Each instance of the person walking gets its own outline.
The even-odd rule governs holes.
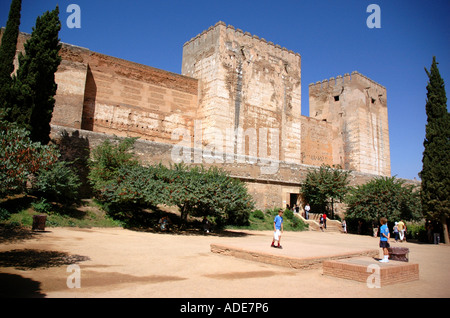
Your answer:
[[[310,205],[307,203],[304,209],[305,211],[305,219],[307,220],[309,219]]]
[[[281,235],[283,231],[283,218],[282,216],[284,212],[282,209],[279,209],[278,214],[274,219],[274,235],[271,247],[282,248],[281,244],[280,246]],[[275,241],[277,241],[277,246],[275,246]]]
[[[380,241],[379,245],[383,250],[383,259],[380,260],[380,262],[385,263],[389,262],[389,253],[388,248],[390,247],[389,242],[390,234],[389,229],[387,225],[387,219],[383,216],[380,220],[381,225],[380,230]]]
[[[326,223],[327,221],[327,216],[325,213],[322,215],[323,219],[323,224],[325,229],[327,229]]]

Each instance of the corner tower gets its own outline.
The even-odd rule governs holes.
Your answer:
[[[310,117],[329,122],[340,132],[335,144],[333,157],[335,164],[339,164],[345,169],[378,175],[391,176],[389,135],[386,88],[354,70],[352,73],[309,85]]]

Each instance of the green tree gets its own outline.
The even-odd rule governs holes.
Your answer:
[[[331,167],[328,165],[323,165],[318,169],[309,169],[308,173],[304,182],[301,186],[301,193],[304,198],[311,206],[313,211],[330,211],[333,218],[334,210],[333,202],[341,201],[343,200],[348,190],[349,179],[350,171],[343,170],[338,167]]]
[[[92,186],[96,196],[100,199],[113,190],[116,184],[120,183],[119,170],[125,167],[139,165],[132,150],[135,142],[138,138],[125,138],[113,144],[110,140],[106,140],[101,144],[92,150],[92,158],[87,161],[90,169],[88,176],[89,181]]]
[[[426,109],[427,119],[425,141],[424,139],[423,166],[420,175],[422,182],[422,203],[424,211],[427,217],[441,223],[443,228],[445,244],[449,244],[449,235],[447,225],[447,221],[450,216],[450,115],[447,109],[447,101],[444,82],[440,75],[435,56],[433,59],[430,71],[425,68],[428,77]]]
[[[79,178],[76,174],[70,167],[68,163],[64,161],[57,161],[50,166],[41,168],[36,173],[35,181],[33,182],[31,191],[41,197],[46,199],[51,200],[65,204],[70,204],[76,201],[79,195],[79,189],[81,185]]]
[[[0,108],[6,109],[12,84],[12,79],[11,75],[14,70],[14,61],[16,53],[17,41],[20,23],[22,0],[12,0],[7,23],[2,38],[0,49]]]
[[[392,177],[379,177],[371,180],[365,184],[351,188],[344,201],[348,206],[346,214],[346,219],[354,219],[363,220],[367,222],[377,221],[382,217],[386,217],[389,221],[401,220],[417,220],[422,217],[420,199],[420,194],[416,186],[406,184],[403,180]]]
[[[48,169],[58,160],[59,154],[56,147],[32,142],[29,137],[29,132],[22,128],[17,127],[16,123],[11,123],[0,118],[0,197],[16,193],[21,193],[25,190],[27,181],[29,181],[29,177],[36,174],[41,169]]]
[[[14,96],[11,102],[11,110],[10,117],[21,126],[27,129],[31,132],[30,137],[33,141],[38,141],[46,145],[50,139],[50,123],[52,116],[55,101],[54,96],[56,94],[57,86],[54,75],[61,61],[59,53],[61,46],[58,36],[61,25],[59,18],[59,10],[58,6],[53,11],[44,13],[41,17],[38,17],[30,38],[24,45],[25,55],[19,53],[19,66],[16,77],[14,78],[13,93]]]

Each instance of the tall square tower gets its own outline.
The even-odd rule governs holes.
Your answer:
[[[301,59],[300,55],[251,34],[235,28],[222,22],[218,23],[185,43],[183,47],[182,74],[199,80],[199,104],[197,118],[201,120],[203,132],[203,142],[209,142],[215,138],[212,128],[222,130],[231,129],[235,131],[241,129],[250,135],[253,130],[261,143],[261,133],[271,129],[279,133],[272,135],[268,132],[267,139],[268,148],[266,153],[257,145],[258,153],[251,153],[251,144],[246,144],[245,155],[261,157],[270,156],[286,162],[300,163],[301,143],[300,137],[301,97]],[[276,144],[269,138],[278,138],[277,147],[270,146]],[[249,143],[254,142],[253,138],[248,138]]]

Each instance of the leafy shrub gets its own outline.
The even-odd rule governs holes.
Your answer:
[[[419,192],[411,185],[405,185],[403,181],[394,177],[379,177],[372,180],[365,184],[351,189],[350,193],[346,198],[346,202],[348,206],[346,218],[351,219],[361,219],[367,221],[377,220],[382,217],[386,217],[389,221],[393,221],[402,219],[411,220],[418,219],[422,216]]]
[[[8,210],[2,207],[0,207],[0,220],[5,220],[9,219],[9,218],[11,214]]]
[[[22,128],[18,128],[16,124],[5,121],[0,119],[0,198],[9,194],[22,193],[26,187],[26,183],[32,175],[41,169],[47,169],[58,160],[59,154],[55,146],[41,145],[39,142],[33,143],[29,137],[29,132]]]
[[[45,169],[41,169],[37,172],[35,181],[33,182],[32,191],[50,200],[53,200],[64,203],[71,203],[77,200],[81,183],[78,176],[73,171],[65,161],[58,161]]]
[[[97,197],[99,197],[112,186],[116,182],[119,169],[131,166],[136,166],[138,163],[131,151],[133,148],[134,143],[137,138],[126,138],[115,144],[108,140],[105,141],[100,145],[92,150],[92,159],[88,160],[88,164],[90,169],[88,176],[89,181],[91,184]]]
[[[292,220],[294,217],[294,212],[289,209],[285,209],[284,213],[284,217],[290,220]]]
[[[206,169],[202,166],[189,167],[181,163],[167,168],[161,164],[146,167],[140,166],[131,151],[135,139],[127,138],[115,145],[107,140],[93,151],[93,158],[90,162],[91,171],[89,175],[90,181],[97,193],[97,199],[103,202],[108,202],[108,209],[113,210],[133,211],[133,207],[140,206],[154,207],[160,204],[179,207],[182,221],[186,222],[188,214],[199,217],[206,216],[214,217],[218,226],[226,224],[247,224],[250,213],[254,208],[254,203],[244,183],[239,180],[232,178],[225,172],[215,167]]]
[[[52,209],[52,204],[48,202],[47,201],[45,198],[42,198],[36,202],[31,203],[32,206],[35,211],[39,213],[50,213]]]
[[[264,220],[265,216],[263,212],[260,210],[256,210],[252,212],[252,216],[259,219]]]

